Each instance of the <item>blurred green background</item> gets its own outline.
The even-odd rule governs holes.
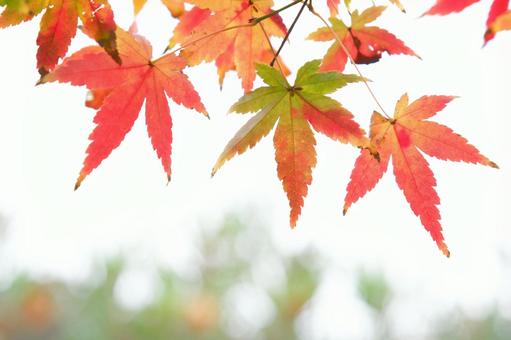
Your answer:
[[[314,301],[320,290],[325,273],[324,261],[318,251],[306,250],[291,256],[281,254],[259,226],[236,216],[229,216],[216,228],[204,228],[196,238],[197,257],[185,275],[169,268],[156,268],[148,298],[132,300],[138,293],[140,278],[131,269],[123,255],[95,265],[92,275],[82,282],[69,282],[57,279],[34,278],[27,274],[20,273],[0,283],[0,340],[69,340],[202,339],[206,340],[225,339],[320,339],[309,326],[318,311],[314,309]],[[353,272],[355,297],[363,306],[352,311],[366,313],[369,321],[365,335],[357,338],[380,339],[410,339],[410,335],[402,336],[391,313],[395,296],[391,283],[385,277],[384,273],[361,269]],[[496,306],[486,314],[475,318],[466,315],[456,306],[446,315],[439,315],[427,331],[414,334],[412,339],[511,340],[511,322]]]

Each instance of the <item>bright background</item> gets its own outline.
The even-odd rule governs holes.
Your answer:
[[[258,146],[227,163],[212,180],[209,171],[228,140],[245,121],[246,117],[226,114],[228,108],[242,93],[236,74],[230,72],[220,92],[213,64],[205,64],[186,70],[210,113],[211,120],[171,103],[174,127],[172,180],[169,185],[147,137],[143,119],[139,119],[120,147],[74,193],[73,186],[85,154],[94,112],[84,107],[85,89],[58,84],[34,86],[38,78],[35,61],[38,20],[0,31],[0,92],[1,96],[0,151],[2,157],[0,209],[7,222],[4,242],[0,247],[0,275],[7,282],[14,273],[27,271],[37,277],[57,277],[77,282],[93,274],[93,260],[125,253],[137,270],[124,303],[141,305],[151,298],[151,273],[157,265],[170,266],[184,272],[191,271],[187,264],[194,251],[191,240],[198,230],[212,226],[229,212],[239,212],[268,226],[260,232],[269,233],[284,256],[315,248],[327,262],[323,264],[326,271],[315,304],[311,326],[318,337],[354,339],[368,337],[368,317],[354,295],[353,274],[360,269],[384,272],[397,293],[397,306],[393,311],[400,333],[416,335],[428,327],[428,321],[440,312],[456,307],[474,317],[497,305],[511,318],[510,224],[507,215],[511,185],[508,129],[510,125],[511,33],[504,32],[483,49],[482,38],[489,1],[482,1],[456,16],[418,18],[434,1],[405,1],[406,16],[392,6],[376,23],[397,35],[423,58],[385,55],[379,63],[360,67],[386,110],[391,113],[397,99],[407,91],[412,100],[429,93],[460,96],[434,119],[455,129],[500,166],[500,170],[427,158],[437,178],[444,234],[452,254],[450,260],[443,257],[408,206],[389,171],[377,187],[343,217],[341,207],[357,149],[317,136],[318,163],[297,229],[290,231],[288,202],[277,177],[271,136],[264,139]],[[281,56],[294,72],[307,60],[322,57],[329,45],[303,40],[310,31],[322,25],[318,19],[305,12]],[[150,1],[137,20],[140,33],[152,42],[155,53],[163,50],[176,23],[157,0]],[[352,85],[334,94],[366,130],[375,105],[362,85]],[[111,0],[118,24],[127,28],[133,21],[132,10],[125,0]],[[71,52],[92,43],[81,34],[72,41]],[[284,20],[289,25],[298,8],[285,11]],[[319,13],[328,13],[322,1],[314,1]],[[360,9],[371,2],[360,1]],[[346,72],[355,72],[351,65]]]

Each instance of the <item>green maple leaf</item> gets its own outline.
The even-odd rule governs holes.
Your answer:
[[[252,91],[241,98],[231,107],[230,111],[241,113],[258,112],[237,133],[226,146],[213,169],[213,175],[228,160],[254,146],[276,126],[274,141],[278,175],[288,197],[291,210],[290,217],[291,226],[295,226],[312,178],[312,169],[316,164],[315,139],[313,129],[335,140],[363,148],[368,147],[369,143],[364,131],[353,119],[353,115],[332,98],[325,96],[350,83],[363,80],[359,76],[342,74],[336,72],[318,73],[320,60],[306,62],[298,71],[294,85],[290,85],[285,77],[274,68],[259,63],[256,67],[257,73],[267,85]]]

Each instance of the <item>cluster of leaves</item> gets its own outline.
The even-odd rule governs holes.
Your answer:
[[[167,96],[175,102],[209,117],[199,95],[183,72],[184,68],[206,62],[216,63],[220,85],[228,71],[235,71],[240,79],[245,95],[231,107],[231,111],[242,113],[256,112],[229,142],[213,168],[213,174],[228,160],[252,147],[275,128],[274,141],[278,174],[289,200],[291,226],[295,226],[312,180],[312,170],[316,164],[314,131],[361,149],[348,186],[344,210],[375,186],[392,160],[397,183],[415,213],[446,256],[450,253],[443,239],[434,176],[420,151],[437,158],[496,166],[464,139],[445,126],[425,120],[443,109],[454,98],[445,96],[424,96],[410,104],[406,94],[398,101],[394,117],[388,116],[376,100],[382,114],[374,112],[369,137],[355,121],[352,113],[327,95],[353,82],[365,82],[372,96],[376,99],[356,65],[376,63],[385,52],[390,55],[400,54],[417,57],[416,53],[392,33],[371,23],[384,13],[385,7],[374,5],[362,11],[351,10],[351,0],[345,0],[344,5],[351,17],[349,24],[340,19],[338,12],[341,0],[326,0],[330,13],[330,24],[315,10],[311,0],[294,0],[275,10],[273,0],[161,0],[173,16],[179,18],[165,55],[153,60],[151,44],[132,30],[126,31],[116,26],[112,10],[106,0],[0,0],[0,6],[6,7],[0,17],[0,27],[18,24],[44,11],[38,38],[37,66],[41,75],[40,83],[59,81],[87,87],[92,96],[87,105],[98,110],[94,120],[97,125],[90,136],[91,142],[75,188],[118,147],[135,122],[144,103],[148,134],[169,181],[171,176],[172,121]],[[278,55],[305,9],[321,19],[325,25],[310,34],[308,40],[333,42],[323,59],[306,62],[297,72],[294,86],[288,80],[289,70]],[[494,38],[496,33],[511,28],[509,0],[494,0],[488,17],[485,43]],[[77,33],[78,17],[82,23],[82,30],[101,45],[84,48],[57,63],[65,56],[72,37]],[[460,11],[479,0],[439,0],[426,14],[446,14]],[[301,7],[295,19],[287,28],[279,13],[296,5]],[[342,74],[349,60],[354,64],[359,75]],[[133,0],[135,15],[143,8],[147,0]],[[280,47],[275,50],[271,43],[271,37],[283,38]],[[267,86],[252,89],[257,74]],[[389,1],[404,11],[404,5],[398,0]]]

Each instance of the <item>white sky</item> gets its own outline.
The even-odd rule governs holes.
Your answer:
[[[229,162],[211,180],[209,171],[225,144],[247,117],[226,114],[228,107],[243,93],[234,72],[227,76],[223,91],[219,91],[214,67],[210,64],[187,70],[211,116],[210,121],[190,110],[171,104],[174,126],[172,183],[166,187],[164,174],[148,139],[143,120],[139,119],[123,143],[83,184],[79,191],[73,193],[73,185],[82,163],[94,112],[84,107],[85,89],[55,84],[34,87],[37,77],[35,66],[37,21],[0,31],[2,50],[0,57],[0,151],[3,161],[0,179],[0,206],[9,223],[7,243],[0,247],[1,260],[0,269],[4,272],[27,269],[36,274],[60,275],[74,281],[88,274],[90,259],[123,252],[149,267],[157,263],[168,263],[178,266],[190,255],[191,232],[199,226],[211,226],[225,214],[233,211],[250,212],[266,223],[279,246],[285,253],[293,253],[307,247],[320,249],[328,272],[317,307],[323,311],[314,321],[314,329],[324,336],[338,334],[341,325],[346,338],[363,335],[368,322],[353,294],[353,271],[363,267],[385,272],[398,291],[400,329],[412,331],[423,329],[436,311],[460,305],[470,313],[479,313],[498,300],[511,315],[511,272],[509,268],[510,224],[507,215],[511,185],[508,129],[510,123],[511,33],[504,32],[482,50],[482,37],[489,1],[483,1],[460,14],[447,17],[418,18],[434,1],[405,1],[408,16],[391,7],[377,23],[402,39],[424,59],[401,56],[384,57],[380,63],[360,67],[388,112],[392,111],[396,100],[406,91],[414,99],[427,93],[461,96],[434,119],[462,134],[502,168],[497,171],[487,167],[445,162],[428,158],[437,179],[444,234],[453,256],[448,260],[443,257],[410,209],[389,171],[376,188],[342,217],[341,206],[357,150],[317,136],[318,165],[296,230],[289,229],[287,200],[276,174],[272,137],[267,137],[255,148]],[[329,45],[305,41],[303,37],[322,23],[306,13],[281,54],[293,71],[308,60],[321,57]],[[157,0],[152,0],[138,18],[139,31],[153,43],[154,52],[163,51],[175,23]],[[356,115],[356,119],[366,130],[375,105],[362,85],[353,85],[333,95]],[[121,0],[111,0],[118,24],[127,28],[132,20],[131,9]],[[92,43],[81,35],[73,41],[71,51]],[[289,25],[297,8],[283,16]],[[325,14],[325,7],[316,0],[316,7]]]

